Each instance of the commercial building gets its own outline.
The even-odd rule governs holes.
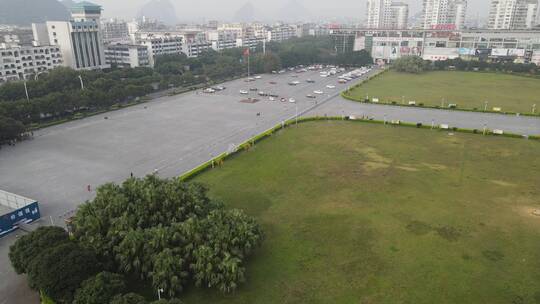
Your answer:
[[[63,60],[63,64],[74,69],[100,69],[109,67],[105,61],[103,42],[99,25],[99,21],[101,16],[101,6],[86,2],[81,2],[72,5],[72,20],[67,22],[61,21],[48,21],[44,24],[33,24],[34,35],[36,40],[39,45],[52,45],[59,46],[62,53]]]
[[[463,29],[465,24],[467,4],[466,0],[423,0],[422,23],[422,29]]]
[[[10,44],[2,43],[4,44],[0,44],[0,84],[10,81],[14,81],[28,79],[35,77],[41,73],[43,73],[63,65],[62,55],[58,46],[41,46]]]
[[[204,40],[191,40],[193,41],[188,41],[182,45],[182,51],[186,56],[191,57],[197,57],[203,53],[211,49],[212,49],[212,43]]]
[[[489,14],[488,27],[491,29],[511,29],[515,30],[520,29],[530,29],[534,27],[537,19],[538,4],[538,0],[492,0]]]
[[[111,44],[106,46],[105,55],[106,63],[114,67],[126,68],[145,67],[150,67],[150,61],[148,49],[145,45],[121,44]]]
[[[331,31],[337,43],[343,44],[336,44],[336,49],[345,48],[349,51],[367,50],[376,62],[390,62],[400,57],[413,55],[420,56],[424,59],[433,61],[460,58],[467,60],[476,60],[499,61],[523,63],[534,63],[540,66],[540,31],[477,30],[384,30],[362,29],[341,29]],[[351,44],[351,38],[355,40]]]
[[[408,13],[409,11],[407,4],[400,2],[394,2],[391,0],[367,0],[367,22],[366,27],[376,29],[384,29],[407,28]]]
[[[0,190],[0,237],[1,237],[16,229],[21,225],[27,224],[37,220],[41,217],[38,202],[35,200],[4,191]]]

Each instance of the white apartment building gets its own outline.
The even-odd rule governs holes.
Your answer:
[[[492,0],[488,23],[488,27],[491,29],[509,29],[513,30],[522,29],[530,29],[535,25],[537,17],[538,5],[538,0]]]
[[[296,37],[298,32],[296,27],[291,25],[282,24],[278,24],[268,29],[267,34],[267,41],[273,41],[280,42]]]
[[[70,67],[74,69],[100,69],[110,67],[105,63],[104,48],[99,25],[101,13],[101,6],[86,2],[81,2],[75,4],[72,8],[72,20],[67,22],[61,21],[48,21],[44,24],[32,24],[35,39],[39,45],[52,45],[59,46],[62,53],[63,61],[64,66]]]
[[[123,68],[150,67],[150,60],[147,46],[142,45],[124,44],[112,44],[107,46],[106,45],[105,54],[106,63],[112,66]]]
[[[390,29],[392,28],[399,29],[407,28],[408,14],[409,11],[407,3],[397,2],[394,3],[392,0],[367,0],[367,21],[366,28],[383,29],[381,28]]]
[[[40,74],[48,71],[63,65],[61,50],[58,46],[24,46],[4,43],[0,45],[0,84],[10,81],[14,81],[33,78],[38,76]]]
[[[114,20],[105,21],[101,23],[101,30],[104,43],[108,44],[109,43],[124,43],[130,41],[130,35],[128,25],[126,22],[113,19]]]
[[[169,54],[179,54],[183,52],[183,38],[180,36],[173,35],[167,33],[163,34],[144,34],[138,38],[138,43],[146,47],[148,51],[149,61],[150,66],[153,67],[155,63],[155,57],[160,55]]]
[[[198,40],[200,41],[189,41],[183,44],[182,48],[182,52],[187,55],[185,56],[192,57],[197,57],[203,53],[211,49],[212,49],[212,44],[213,43],[202,40]]]
[[[423,0],[422,24],[422,28],[427,29],[447,28],[460,29],[464,28],[466,14],[467,4],[466,0]]]
[[[211,43],[214,50],[219,51],[226,49],[233,48],[237,47],[237,34],[235,31],[219,30],[206,31],[206,40]]]

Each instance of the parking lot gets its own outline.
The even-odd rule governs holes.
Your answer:
[[[359,115],[363,114],[405,120],[409,116],[413,123],[422,119],[429,121],[436,115],[438,120],[459,127],[459,123],[498,124],[510,130],[524,128],[533,134],[540,134],[540,120],[492,115],[484,119],[485,114],[442,111],[425,113],[425,109],[377,106],[350,102],[340,99],[339,92],[358,80],[345,84],[339,84],[337,76],[321,77],[319,71],[310,71],[302,73],[289,72],[282,74],[261,75],[260,79],[250,82],[240,79],[222,84],[227,89],[213,93],[193,92],[180,95],[160,98],[147,103],[40,130],[34,133],[34,139],[12,146],[3,147],[0,151],[0,189],[35,199],[39,201],[44,222],[59,224],[81,203],[93,197],[95,187],[106,182],[121,182],[132,174],[142,176],[157,171],[160,176],[167,177],[177,176],[222,153],[231,149],[255,135],[293,117],[298,113],[308,115]],[[0,303],[33,303],[36,298],[34,293],[29,291],[21,277],[15,275],[7,259],[7,247],[16,240],[13,235],[0,240]],[[274,100],[257,95],[260,91],[280,96]],[[240,102],[248,98],[256,98],[260,100],[253,103]],[[297,86],[288,85],[293,81],[298,81]],[[249,91],[247,95],[240,94],[241,90]],[[308,83],[307,79],[313,79],[315,83]],[[288,102],[290,98],[295,99],[295,103]],[[320,89],[323,94],[314,94]],[[308,98],[309,93],[317,98]],[[329,90],[328,85],[337,87]]]

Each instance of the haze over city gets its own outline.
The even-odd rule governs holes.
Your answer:
[[[267,18],[275,18],[279,19],[279,10],[292,0],[278,0],[274,1],[262,0],[229,0],[225,1],[217,0],[202,0],[198,1],[178,0],[169,0],[175,7],[179,22],[198,21],[205,19],[231,20],[236,11],[244,5],[250,2],[258,12],[262,12]],[[366,0],[337,0],[333,1],[321,0],[296,0],[308,10],[313,17],[328,18],[340,18],[344,17],[349,18],[364,19],[366,12]],[[105,17],[118,17],[128,19],[135,18],[140,7],[150,0],[98,0],[94,2],[103,5]],[[468,15],[473,16],[479,15],[481,17],[487,16],[489,8],[489,0],[477,0],[468,2]],[[406,3],[410,5],[410,14],[411,16],[421,11],[422,5],[422,0],[402,0]]]

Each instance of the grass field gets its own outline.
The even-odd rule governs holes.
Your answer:
[[[287,129],[260,143],[251,151],[243,153],[216,169],[203,174],[195,180],[211,186],[211,194],[231,207],[243,209],[263,224],[267,237],[264,245],[248,263],[248,281],[235,294],[224,296],[216,292],[191,289],[182,299],[188,303],[540,303],[540,218],[532,215],[533,208],[540,208],[540,143],[532,141],[467,134],[450,135],[445,132],[347,122],[311,122]]]
[[[531,113],[533,104],[537,104],[536,113],[540,112],[540,79],[503,74],[471,72],[447,71],[437,71],[416,75],[389,71],[380,77],[373,79],[350,93],[355,98],[364,98],[368,95],[386,102],[394,101],[398,103],[414,101],[432,106],[440,106],[443,101],[446,108],[450,104],[457,104],[459,108],[484,110],[486,101],[488,101],[488,110],[498,107],[504,111],[524,113]]]

